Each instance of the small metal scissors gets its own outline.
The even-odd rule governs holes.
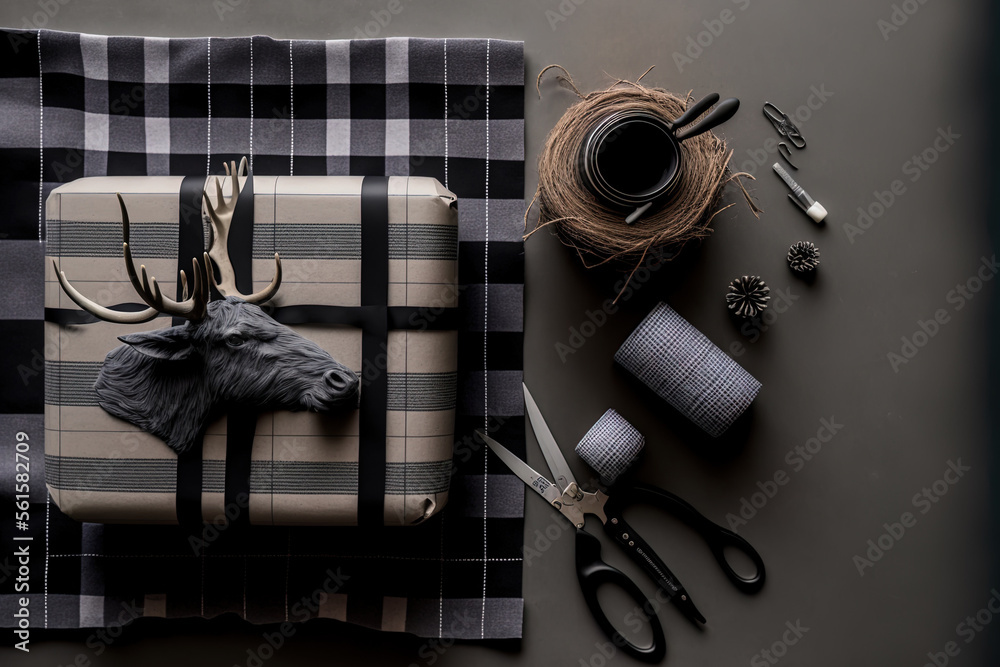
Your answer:
[[[806,146],[806,142],[799,129],[787,114],[783,112],[775,105],[766,101],[763,107],[763,112],[765,116],[772,124],[780,135],[787,138],[796,148],[801,149]]]
[[[586,515],[591,514],[600,519],[606,532],[657,584],[669,600],[694,622],[706,623],[683,586],[645,540],[624,519],[622,510],[635,503],[649,504],[670,512],[696,530],[707,543],[711,552],[733,584],[744,593],[756,593],[764,584],[765,570],[760,554],[743,538],[729,530],[712,522],[681,498],[657,487],[628,483],[617,483],[607,490],[585,491],[580,488],[567,462],[526,386],[524,394],[528,415],[543,455],[557,482],[553,483],[496,441],[481,431],[476,432],[508,467],[529,487],[545,499],[576,527],[576,567],[581,588],[586,602],[603,632],[624,652],[637,659],[649,662],[660,662],[666,653],[665,636],[654,606],[630,578],[601,559],[601,544],[598,538],[584,530]],[[602,608],[596,592],[602,584],[617,585],[636,601],[649,619],[654,641],[647,647],[637,646],[620,634]],[[751,577],[742,576],[726,561],[726,548],[738,549],[754,563],[755,571]]]

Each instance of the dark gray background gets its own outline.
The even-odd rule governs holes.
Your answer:
[[[754,655],[782,639],[788,621],[809,628],[779,664],[922,665],[953,640],[959,650],[949,665],[983,665],[995,657],[1000,617],[971,636],[956,626],[984,607],[999,586],[991,506],[990,399],[987,326],[994,306],[991,283],[960,308],[950,290],[970,279],[994,252],[987,231],[987,6],[976,1],[907,0],[913,14],[885,39],[877,22],[892,20],[891,0],[619,2],[609,0],[509,0],[486,3],[401,0],[404,9],[371,36],[477,36],[525,40],[527,81],[550,62],[567,66],[584,92],[655,68],[644,81],[677,91],[740,97],[744,109],[723,129],[739,167],[776,135],[759,111],[766,99],[791,112],[809,101],[812,86],[833,94],[800,125],[810,145],[796,155],[799,182],[831,211],[826,226],[816,227],[786,199],[784,187],[764,163],[752,188],[765,211],[757,221],[741,203],[718,216],[713,236],[652,276],[564,363],[556,349],[613,293],[614,273],[587,273],[557,240],[543,232],[527,242],[526,377],[556,436],[568,451],[606,408],[614,406],[648,437],[641,479],[671,488],[720,523],[781,469],[790,478],[740,531],[758,547],[768,564],[768,585],[757,596],[743,597],[726,582],[694,534],[651,511],[630,516],[687,586],[710,624],[699,632],[671,608],[661,613],[670,646],[667,665],[769,664]],[[267,664],[504,664],[603,665],[595,644],[604,641],[582,602],[572,565],[573,540],[565,536],[525,566],[525,639],[518,645],[445,647],[406,636],[379,635],[323,621],[303,627]],[[719,442],[707,441],[667,410],[636,394],[611,366],[612,353],[653,304],[663,298],[725,350],[740,342],[739,361],[764,384],[747,431]],[[0,24],[100,33],[184,36],[267,34],[279,38],[350,38],[389,1],[336,3],[248,0],[129,2],[50,0],[50,18],[39,0],[4,0]],[[100,655],[87,646],[88,633],[55,634],[33,644],[30,658],[2,649],[20,664],[69,664],[80,658],[96,665],[243,664],[265,629],[226,621],[133,624]],[[730,278],[755,273],[795,300],[761,332],[742,334],[726,313],[722,297]],[[527,199],[535,189],[536,159],[546,134],[574,97],[548,80],[539,101],[530,84],[526,91]],[[791,274],[783,259],[790,242],[814,240],[823,252],[817,281],[809,285]],[[853,560],[908,510],[917,522],[861,577]],[[898,178],[906,190],[853,244],[845,228]],[[911,500],[959,460],[971,469],[924,515]],[[940,308],[949,319],[897,373],[888,360]],[[903,164],[932,145],[939,130],[950,128],[960,136],[915,183]],[[785,454],[815,436],[823,418],[844,425],[800,471]],[[539,500],[527,502],[527,543],[560,520]],[[706,30],[705,20],[716,29],[697,57],[679,67],[674,56]],[[633,574],[650,595],[655,590],[610,546],[605,557]],[[727,8],[730,24],[714,23]],[[531,463],[544,466],[533,445]]]

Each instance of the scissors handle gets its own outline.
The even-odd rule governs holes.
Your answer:
[[[630,502],[639,502],[659,507],[671,513],[696,530],[705,540],[715,558],[726,575],[739,590],[745,593],[754,593],[760,590],[765,580],[765,565],[760,555],[748,541],[734,532],[709,520],[683,499],[658,487],[636,484],[617,492],[628,497]],[[743,553],[754,564],[755,572],[749,576],[742,576],[727,560],[726,548],[734,549]]]
[[[691,105],[688,109],[677,118],[671,122],[671,130],[674,131],[692,122],[720,99],[719,93],[711,93],[700,100]]]
[[[576,563],[579,582],[586,602],[599,626],[616,647],[637,660],[653,663],[661,662],[666,652],[665,636],[655,608],[635,583],[619,570],[601,560],[601,543],[596,537],[582,529],[577,529],[576,540]],[[652,629],[653,641],[649,647],[637,646],[622,635],[608,618],[598,599],[598,589],[605,584],[615,585],[625,591],[637,604],[637,608],[623,617],[622,623],[627,624],[638,614],[645,615]]]
[[[603,524],[605,532],[616,541],[619,545],[657,584],[668,600],[677,607],[690,619],[705,624],[706,619],[695,606],[687,592],[677,578],[653,549],[626,521],[622,511],[625,506],[613,493],[604,506],[607,521]]]

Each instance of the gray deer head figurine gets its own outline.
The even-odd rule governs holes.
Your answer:
[[[318,412],[357,408],[359,396],[359,377],[318,345],[271,318],[258,305],[275,296],[283,277],[279,255],[275,253],[275,274],[269,285],[257,293],[242,296],[236,288],[234,272],[227,249],[228,236],[246,165],[245,157],[237,170],[235,162],[225,168],[232,181],[232,195],[226,201],[219,178],[214,179],[218,202],[213,206],[206,194],[202,196],[211,222],[211,246],[201,259],[192,258],[191,293],[187,275],[181,270],[182,299],[178,302],[164,295],[155,277],[148,276],[145,265],[135,270],[129,243],[130,224],[126,205],[118,193],[123,226],[123,253],[130,282],[148,308],[138,312],[120,312],[101,306],[81,294],[52,261],[62,287],[69,297],[88,313],[108,322],[137,324],[150,321],[162,313],[188,319],[185,324],[164,329],[120,336],[121,345],[107,354],[94,386],[100,406],[107,412],[161,438],[176,453],[192,448],[210,420],[222,413],[227,405],[240,404],[263,410],[308,410]],[[210,284],[215,286],[224,299],[211,301]],[[212,262],[220,274],[217,280]]]

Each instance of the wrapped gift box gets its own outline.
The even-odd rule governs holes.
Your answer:
[[[249,450],[249,480],[240,478],[232,412],[208,425],[193,480],[200,485],[200,517],[214,523],[229,512],[259,525],[353,525],[359,523],[418,524],[441,509],[447,501],[452,466],[457,374],[457,198],[432,177],[253,176],[239,197],[238,207],[252,207],[252,237],[240,241],[252,257],[238,257],[232,237],[228,245],[234,266],[252,267],[253,291],[261,290],[273,277],[275,252],[280,254],[284,277],[277,295],[263,309],[321,347],[361,377],[361,408],[337,415],[281,411],[260,414],[243,447]],[[106,354],[120,344],[117,336],[171,326],[169,316],[138,325],[101,322],[81,311],[60,287],[52,259],[82,294],[104,306],[139,302],[122,259],[122,223],[116,193],[121,193],[131,220],[130,246],[137,265],[144,264],[172,296],[179,266],[190,268],[190,259],[179,260],[180,234],[193,212],[206,249],[210,238],[197,199],[203,187],[215,203],[215,184],[199,177],[195,199],[185,202],[183,177],[100,177],[80,179],[55,189],[47,199],[45,424],[46,478],[53,500],[67,515],[82,521],[113,523],[178,523],[178,486],[190,485],[190,470],[163,441],[102,410],[92,387]],[[362,235],[362,182],[384,196],[387,220],[364,220],[365,225],[387,225],[387,231]],[[373,270],[388,272],[383,287],[366,303],[363,286]],[[245,488],[249,487],[249,513],[227,505],[233,488]]]

